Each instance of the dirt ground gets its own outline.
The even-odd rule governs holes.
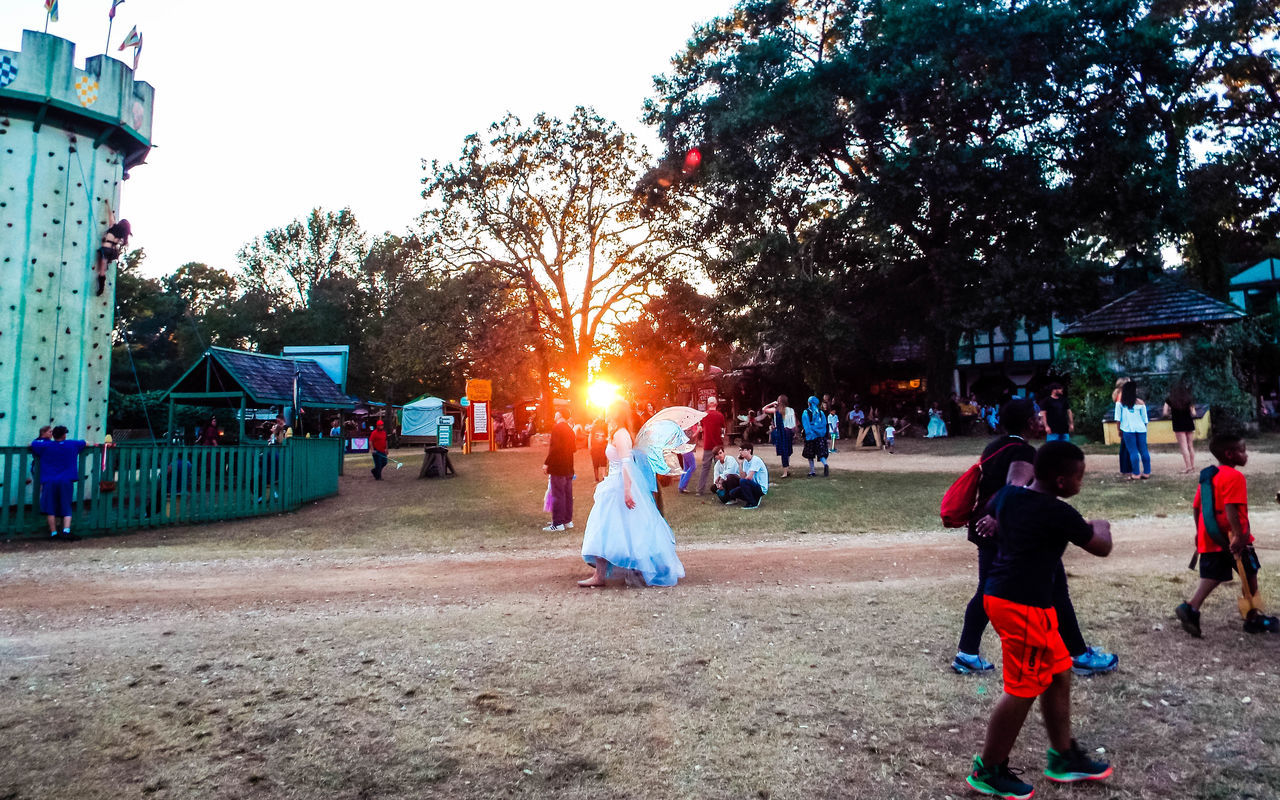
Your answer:
[[[91,540],[66,548],[39,541],[0,549],[0,798],[392,798],[397,797],[956,798],[999,686],[999,677],[959,678],[946,669],[974,578],[972,547],[953,531],[757,537],[729,528],[722,539],[679,548],[689,576],[673,589],[577,589],[573,582],[587,573],[570,535],[537,549],[381,553],[358,544],[368,487],[345,478],[344,495],[292,516],[240,523],[279,536],[280,547],[248,551],[210,546],[231,524]],[[1043,797],[1280,797],[1280,637],[1245,637],[1226,589],[1205,608],[1205,640],[1192,640],[1179,629],[1170,610],[1192,585],[1187,519],[1180,513],[1118,521],[1110,559],[1070,553],[1067,567],[1087,638],[1122,654],[1118,674],[1078,682],[1075,700],[1078,735],[1117,762],[1117,776],[1106,785],[1066,791],[1037,780],[1045,739],[1033,714],[1014,754]],[[840,453],[833,464],[853,471],[890,458],[896,471],[959,471],[972,457]],[[1264,566],[1276,564],[1280,510],[1253,513]],[[292,531],[316,527],[345,529],[339,544],[287,552]],[[986,654],[994,658],[999,643],[987,635]]]
[[[292,607],[369,597],[444,604],[460,599],[542,597],[573,589],[573,582],[588,571],[575,551],[558,550],[353,559],[309,555],[302,558],[227,560],[206,563],[152,564],[122,569],[106,564],[51,565],[19,574],[7,574],[0,588],[0,607],[12,621],[34,615],[43,627],[59,627],[59,615],[70,612],[79,626],[86,607],[104,612],[144,607],[152,613],[225,610],[259,607]],[[968,575],[972,571],[973,549],[957,532],[932,532],[831,538],[826,544],[804,541],[689,545],[679,551],[689,576],[673,592],[682,593],[724,587],[744,587],[805,583],[825,586],[871,582],[929,583]],[[1089,565],[1091,572],[1168,573],[1189,555],[1184,519],[1148,519],[1117,523],[1115,552],[1108,560]],[[1280,524],[1280,511],[1255,516],[1255,525]]]

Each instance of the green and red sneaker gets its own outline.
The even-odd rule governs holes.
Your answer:
[[[1013,800],[1026,800],[1034,795],[1034,788],[1018,778],[1020,771],[1011,769],[1006,762],[988,767],[983,762],[980,756],[974,756],[972,773],[967,778],[967,784],[973,789],[982,794]]]
[[[1048,748],[1048,764],[1044,773],[1050,780],[1060,783],[1072,783],[1084,781],[1100,781],[1112,776],[1113,768],[1105,762],[1096,761],[1089,757],[1073,738],[1068,750],[1061,752]]]

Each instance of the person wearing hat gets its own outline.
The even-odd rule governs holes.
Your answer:
[[[709,479],[712,474],[716,448],[722,446],[724,442],[725,420],[723,415],[718,409],[718,401],[715,396],[711,396],[706,399],[706,415],[701,419],[703,455],[697,491],[697,495],[701,496],[706,492]]]
[[[371,472],[376,480],[382,480],[382,472],[388,461],[388,443],[383,421],[377,420],[374,431],[370,435],[369,441],[374,465]]]

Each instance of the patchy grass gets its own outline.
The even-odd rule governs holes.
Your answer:
[[[342,557],[378,554],[569,547],[579,542],[590,510],[594,486],[587,454],[578,453],[575,495],[577,529],[560,534],[543,533],[550,516],[541,511],[547,481],[540,471],[545,450],[539,447],[457,456],[458,478],[418,480],[421,453],[397,453],[405,468],[387,471],[383,482],[374,482],[367,473],[368,456],[350,456],[339,496],[310,505],[297,513],[191,527],[154,530],[103,538],[70,557],[125,561],[281,557],[304,551]],[[772,474],[772,487],[759,512],[744,516],[738,507],[723,507],[713,498],[677,494],[674,485],[663,490],[667,515],[680,543],[733,541],[745,534],[764,540],[791,539],[815,534],[834,535],[939,530],[938,508],[942,494],[982,448],[984,440],[973,438],[947,440],[908,440],[894,457],[874,452],[838,455],[830,479],[804,477],[805,468],[796,467],[790,480],[780,480],[776,456],[762,450]],[[1116,474],[1106,453],[1091,457],[1085,490],[1074,502],[1086,516],[1112,519],[1189,515],[1195,477],[1159,470],[1151,480],[1129,484]],[[1270,456],[1247,468],[1253,507],[1269,506],[1280,483],[1280,458]],[[49,549],[47,541],[0,544],[0,551],[41,555]],[[963,442],[962,459],[952,452],[934,453],[935,445],[949,447]]]

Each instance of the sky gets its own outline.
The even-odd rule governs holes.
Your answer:
[[[114,50],[135,24],[145,41],[136,78],[155,86],[153,151],[122,188],[122,213],[132,224],[131,246],[146,249],[146,273],[161,276],[192,260],[231,269],[241,246],[268,230],[304,216],[312,207],[350,208],[369,235],[407,230],[422,210],[422,160],[454,160],[466,135],[480,131],[509,111],[529,120],[540,111],[567,118],[576,105],[590,105],[656,149],[656,137],[639,119],[653,76],[665,72],[696,26],[731,10],[734,0],[647,0],[643,3],[600,0],[488,0],[484,2],[305,0],[126,0],[117,10],[110,53],[126,61],[133,53]],[[109,0],[59,0],[60,18],[48,32],[76,42],[76,67],[106,46]],[[0,0],[0,49],[20,50],[22,29],[42,30],[46,19],[42,0]]]

